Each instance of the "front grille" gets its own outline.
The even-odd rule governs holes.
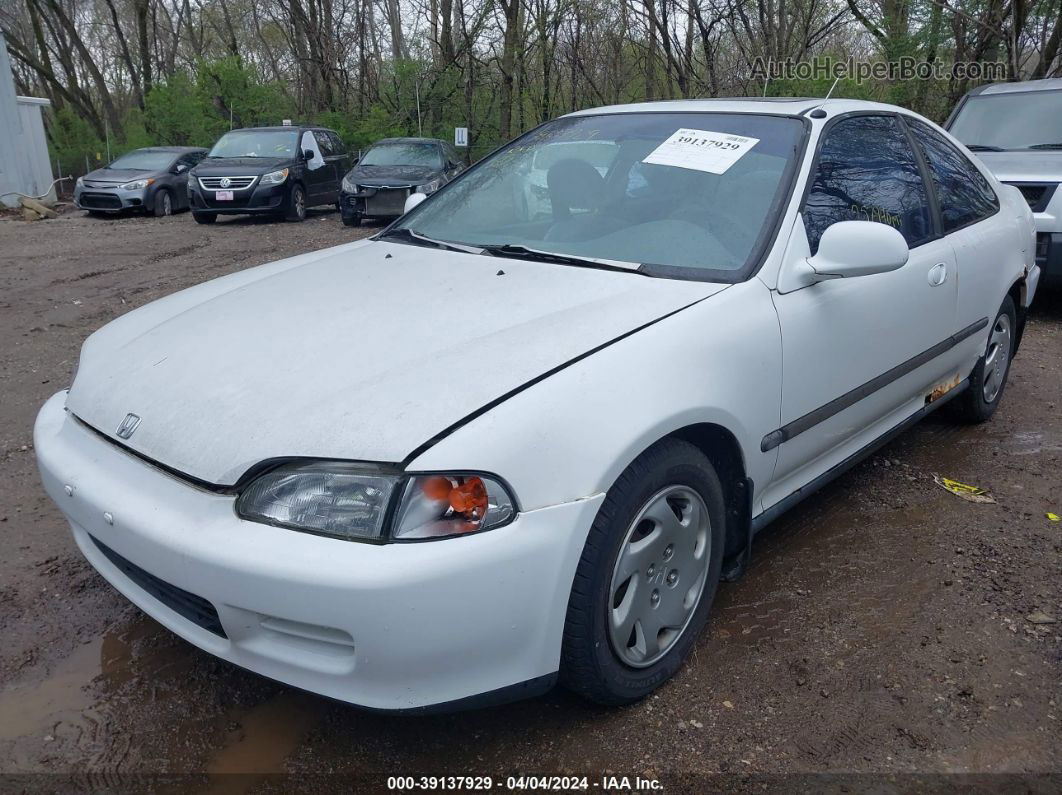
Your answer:
[[[103,189],[112,189],[117,188],[120,183],[108,182],[99,182],[84,180],[83,183],[84,187],[88,188]]]
[[[178,614],[219,637],[227,638],[216,610],[210,602],[200,597],[161,580],[123,557],[91,535],[89,537],[104,556],[134,583],[149,594]]]
[[[1037,233],[1036,242],[1036,248],[1035,257],[1036,263],[1042,267],[1046,265],[1050,253],[1051,237],[1050,233]]]
[[[201,187],[206,190],[243,190],[252,186],[258,177],[254,176],[242,176],[214,177],[207,176],[198,178]]]
[[[377,188],[374,194],[365,199],[366,203],[365,214],[372,216],[382,216],[403,215],[405,202],[409,195],[410,188],[404,187],[402,188]]]
[[[122,209],[122,201],[117,195],[108,193],[82,192],[79,197],[79,202],[82,207],[97,209]]]
[[[1057,183],[1024,183],[1012,182],[1007,183],[1019,189],[1029,205],[1034,212],[1041,212],[1046,209],[1057,187]]]

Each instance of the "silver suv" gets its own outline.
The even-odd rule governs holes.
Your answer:
[[[990,84],[979,87],[968,93],[957,105],[946,125],[948,130],[978,156],[1001,181],[1015,186],[1022,192],[1033,211],[1037,233],[1036,262],[1040,267],[1043,285],[1062,289],[1062,189],[1058,188],[1062,180],[1062,77],[1021,82]]]

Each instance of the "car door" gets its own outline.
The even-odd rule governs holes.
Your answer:
[[[763,496],[766,508],[823,474],[919,410],[933,389],[957,376],[955,354],[950,350],[939,350],[956,330],[957,283],[953,250],[940,234],[933,196],[928,187],[924,166],[902,122],[893,114],[859,114],[841,117],[825,130],[812,169],[802,211],[793,232],[774,297],[783,343],[783,381],[779,432],[764,439],[764,448],[780,447],[773,483]],[[894,271],[866,276],[821,281],[805,286],[786,288],[786,271],[806,267],[806,258],[816,252],[821,235],[831,224],[848,220],[870,220],[888,224],[901,231],[911,250],[906,265]]]
[[[954,251],[959,275],[957,309],[959,327],[967,326],[995,313],[1010,284],[1012,273],[1003,266],[1018,248],[1028,248],[1026,241],[1021,239],[1022,227],[1015,223],[996,223],[991,220],[1000,212],[1000,202],[988,180],[971,160],[937,130],[916,119],[906,118],[907,123],[920,147],[928,167],[933,188],[940,204],[942,229]],[[978,334],[965,345],[975,356],[980,354],[984,336]]]
[[[312,157],[305,158],[304,181],[307,207],[328,203],[328,187],[333,180],[334,167],[328,164],[313,130],[306,130],[301,137],[300,153],[312,152]]]
[[[340,188],[342,179],[352,167],[352,158],[349,151],[338,134],[333,131],[326,131],[335,153],[337,188],[337,192]]]
[[[172,187],[174,195],[174,209],[189,207],[189,199],[187,186],[188,182],[187,175],[190,169],[202,159],[202,153],[185,153],[178,158],[174,166],[176,175],[172,182]]]
[[[339,189],[339,181],[342,177],[340,170],[342,166],[342,152],[336,148],[328,130],[315,130],[314,134],[327,166],[324,170],[327,174],[322,176],[321,187],[321,203],[334,203],[338,201]]]

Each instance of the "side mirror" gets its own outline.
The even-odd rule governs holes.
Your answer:
[[[185,164],[177,164],[174,169],[174,173],[178,174],[178,175],[183,173],[188,170],[188,166]]]
[[[842,221],[829,226],[820,239],[817,253],[806,261],[814,272],[813,281],[863,276],[893,271],[903,266],[909,259],[909,248],[902,234],[893,227],[878,222],[862,221]]]
[[[315,153],[309,149],[305,149],[303,152],[304,159],[307,161],[312,161],[315,157]]]
[[[407,198],[404,204],[404,208],[403,213],[408,213],[428,197],[422,193],[412,193]]]

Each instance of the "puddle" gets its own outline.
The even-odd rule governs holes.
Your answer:
[[[211,793],[231,793],[248,791],[266,775],[284,773],[286,760],[298,748],[306,734],[319,724],[330,704],[325,699],[298,691],[282,691],[277,695],[241,714],[234,716],[239,728],[229,734],[221,748],[206,765],[206,772],[210,777],[210,785],[204,792]]]
[[[87,686],[102,672],[100,653],[104,643],[104,638],[97,638],[74,649],[73,653],[59,663],[44,680],[28,682],[0,691],[0,740],[12,740],[33,735],[49,735],[59,723],[72,718],[76,720],[95,703],[96,699]]]

